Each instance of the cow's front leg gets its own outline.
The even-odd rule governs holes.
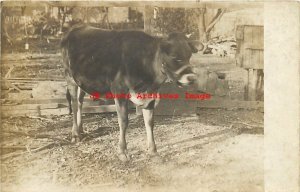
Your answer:
[[[154,102],[149,105],[148,108],[142,110],[144,119],[144,121],[146,129],[147,139],[148,151],[150,155],[157,155],[157,151],[155,142],[154,137],[153,131],[154,125],[153,115],[154,111],[154,103],[156,101],[152,101]]]
[[[118,121],[120,129],[119,142],[119,159],[124,162],[129,161],[130,159],[130,157],[127,152],[127,146],[125,137],[126,133],[126,130],[128,126],[128,101],[125,99],[115,99],[115,101],[118,117]]]
[[[73,120],[72,133],[72,137],[71,141],[72,143],[79,142],[80,140],[79,128],[77,122],[78,124],[77,120],[78,104],[78,97],[77,95],[78,91],[78,87],[75,85],[69,84],[68,82],[68,89],[71,96],[71,102],[73,113]]]

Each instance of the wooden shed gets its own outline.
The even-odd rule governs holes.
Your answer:
[[[263,94],[264,72],[263,73],[264,65],[264,30],[263,26],[249,25],[242,25],[237,27],[236,33],[237,47],[237,51],[236,56],[237,66],[241,67],[247,70],[248,74],[247,80],[245,84],[245,100],[263,100]]]

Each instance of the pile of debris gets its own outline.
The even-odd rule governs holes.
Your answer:
[[[211,54],[216,55],[222,57],[228,56],[229,57],[234,58],[236,53],[237,46],[235,37],[226,37],[217,36],[219,37],[212,38],[212,39],[208,41],[206,51],[205,49],[204,54]]]

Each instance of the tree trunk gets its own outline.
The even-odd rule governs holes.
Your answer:
[[[206,32],[205,17],[206,8],[203,8],[199,9],[199,20],[198,24],[199,36],[199,41],[204,42],[202,43],[206,43],[208,41],[208,37]]]
[[[215,25],[221,18],[226,11],[226,9],[218,9],[218,12],[217,13],[206,28],[206,32],[209,33],[210,33],[212,29],[213,29]]]
[[[5,20],[7,13],[6,7],[3,7],[1,11],[2,11],[2,17],[1,19],[2,23],[1,23],[3,27],[2,29],[3,31],[2,30],[3,38],[3,42],[8,43],[11,45],[13,45],[12,40],[12,39],[8,33],[7,27],[7,23],[6,25]]]
[[[198,24],[199,36],[199,40],[203,43],[205,43],[209,41],[210,37],[210,33],[214,27],[215,25],[221,18],[226,11],[226,9],[218,9],[218,11],[217,13],[212,19],[209,23],[205,23],[205,15],[207,10],[205,9],[207,8],[201,8],[203,9],[199,9],[199,20]]]
[[[62,11],[62,17],[60,17],[60,28],[59,33],[63,33],[63,27],[65,22],[66,14],[66,9],[68,8],[65,7],[59,8],[60,10],[61,13]]]
[[[102,23],[103,27],[105,24],[107,29],[111,29],[112,30],[113,29],[112,25],[111,25],[108,17],[109,11],[108,7],[105,7],[105,10],[104,15],[102,19]]]

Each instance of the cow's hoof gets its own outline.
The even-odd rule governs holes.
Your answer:
[[[157,149],[151,150],[149,148],[147,152],[150,157],[152,157],[159,156],[158,152],[155,150]]]
[[[80,137],[83,137],[86,133],[82,130],[80,130],[79,133]]]
[[[163,163],[164,161],[164,159],[156,152],[150,152],[152,153],[148,153],[148,154],[150,161],[157,163]]]
[[[73,136],[71,140],[71,143],[76,143],[80,142],[80,137],[78,136]]]
[[[131,159],[129,155],[125,153],[121,153],[118,155],[118,159],[119,157],[120,161],[125,162],[131,161],[129,160]]]
[[[85,134],[84,130],[83,130],[82,126],[80,127],[79,128],[79,135],[81,135]]]

